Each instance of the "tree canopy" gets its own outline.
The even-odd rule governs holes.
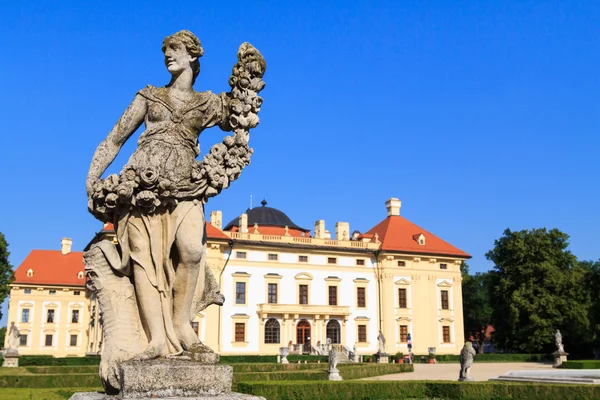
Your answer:
[[[553,335],[556,329],[561,329],[566,343],[582,342],[589,331],[590,323],[588,311],[591,303],[589,291],[581,290],[587,271],[580,266],[575,256],[568,250],[569,236],[556,229],[549,230],[543,228],[513,232],[508,228],[495,243],[494,248],[485,255],[495,264],[489,275],[491,311],[491,321],[495,329],[495,341],[504,348],[528,352],[553,351]]]
[[[8,244],[3,234],[0,231],[0,304],[2,304],[8,295],[10,291],[10,284],[14,279],[14,273],[8,259],[9,255]],[[2,318],[2,313],[0,310],[0,318]]]
[[[464,326],[465,334],[467,338],[472,337],[478,342],[479,346],[478,350],[481,355],[483,352],[486,328],[491,324],[492,310],[489,297],[489,273],[477,273],[474,275],[469,275],[469,265],[464,261],[461,265]]]

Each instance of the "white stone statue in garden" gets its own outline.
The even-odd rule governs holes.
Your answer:
[[[474,379],[470,375],[470,370],[473,364],[473,360],[476,353],[471,342],[467,341],[461,351],[460,356],[460,361],[461,369],[459,375],[459,381],[471,381]]]
[[[114,223],[119,247],[107,240],[93,244],[84,256],[91,289],[96,292],[102,314],[105,341],[100,370],[101,379],[108,390],[119,390],[119,364],[130,359],[143,360],[181,355],[185,351],[201,355],[195,360],[203,362],[215,362],[219,358],[199,340],[190,323],[197,314],[211,304],[223,304],[224,298],[212,273],[206,264],[206,246],[204,204],[236,180],[245,166],[249,165],[252,149],[248,146],[249,130],[257,125],[262,98],[257,95],[264,87],[262,77],[267,66],[260,52],[248,43],[241,44],[229,83],[232,90],[227,93],[197,92],[192,88],[200,71],[199,59],[205,53],[201,43],[190,31],[180,31],[166,38],[162,45],[165,66],[171,75],[170,82],[163,87],[148,86],[140,90],[93,156],[86,183],[89,210],[100,221]],[[119,174],[113,174],[102,180],[102,175],[114,160],[123,145],[141,125],[145,125],[135,151]],[[234,133],[213,146],[201,162],[195,159],[200,153],[198,138],[204,130],[215,126]]]
[[[20,332],[14,321],[12,321],[8,332],[7,345],[8,345],[7,349],[7,353],[14,353],[18,352],[19,341],[20,339]]]
[[[557,328],[555,335],[555,343],[557,347],[557,352],[560,353],[565,353],[564,346],[562,342],[562,336],[559,330]]]

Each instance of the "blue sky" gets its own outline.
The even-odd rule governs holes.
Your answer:
[[[581,259],[600,259],[599,167],[600,93],[600,1],[393,1],[115,2],[24,2],[5,3],[0,14],[0,35],[6,42],[0,65],[2,131],[0,135],[0,228],[10,245],[12,265],[18,266],[32,249],[59,249],[61,237],[72,237],[75,250],[81,250],[102,225],[87,213],[84,182],[92,155],[136,93],[147,84],[165,85],[170,77],[162,64],[161,39],[183,28],[195,32],[206,49],[196,90],[225,91],[239,44],[247,40],[260,49],[268,63],[261,123],[251,134],[253,161],[234,185],[208,203],[206,211],[221,209],[227,222],[248,208],[250,195],[286,212],[297,224],[312,229],[315,220],[322,219],[333,233],[335,221],[349,221],[352,230],[366,231],[386,216],[384,201],[391,196],[403,200],[401,215],[473,255],[471,271],[485,271],[492,266],[483,256],[505,229],[557,228],[571,235],[571,250]],[[135,134],[108,171],[117,173],[135,147]],[[203,152],[225,135],[216,128],[204,132],[201,138]]]

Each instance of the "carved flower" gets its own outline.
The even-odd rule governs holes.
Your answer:
[[[130,181],[122,183],[116,187],[115,191],[119,198],[124,202],[128,201],[132,197],[135,183],[133,181]],[[108,195],[107,198],[108,200]]]
[[[208,170],[208,176],[211,186],[217,188],[222,188],[228,183],[228,179],[224,170],[221,166]]]
[[[134,181],[136,177],[136,171],[133,169],[129,168],[121,173],[121,179],[125,181]]]
[[[112,192],[108,194],[107,195],[104,202],[106,207],[110,209],[114,208],[117,206],[119,197],[116,193],[112,193]]]
[[[228,147],[232,147],[235,142],[234,138],[231,136],[226,136],[223,141],[223,143]]]
[[[161,204],[160,200],[157,197],[155,193],[149,190],[145,190],[140,192],[136,196],[136,201],[137,205],[145,209],[149,212],[153,212],[157,206]]]
[[[191,181],[193,182],[197,182],[201,180],[205,175],[206,171],[202,168],[200,163],[196,163],[193,167],[191,173]]]
[[[158,183],[159,175],[158,171],[151,167],[146,167],[140,174],[141,183],[144,187],[148,188],[152,188]]]
[[[114,174],[111,174],[105,179],[104,184],[104,189],[108,192],[114,192],[119,183],[119,179],[118,175]]]
[[[255,96],[252,100],[251,104],[254,112],[258,112],[259,111],[262,104],[263,100],[260,96]]]

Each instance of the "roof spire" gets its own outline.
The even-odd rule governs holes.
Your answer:
[[[267,203],[266,199],[263,198],[262,202],[261,200],[261,204],[264,208],[267,204]]]

